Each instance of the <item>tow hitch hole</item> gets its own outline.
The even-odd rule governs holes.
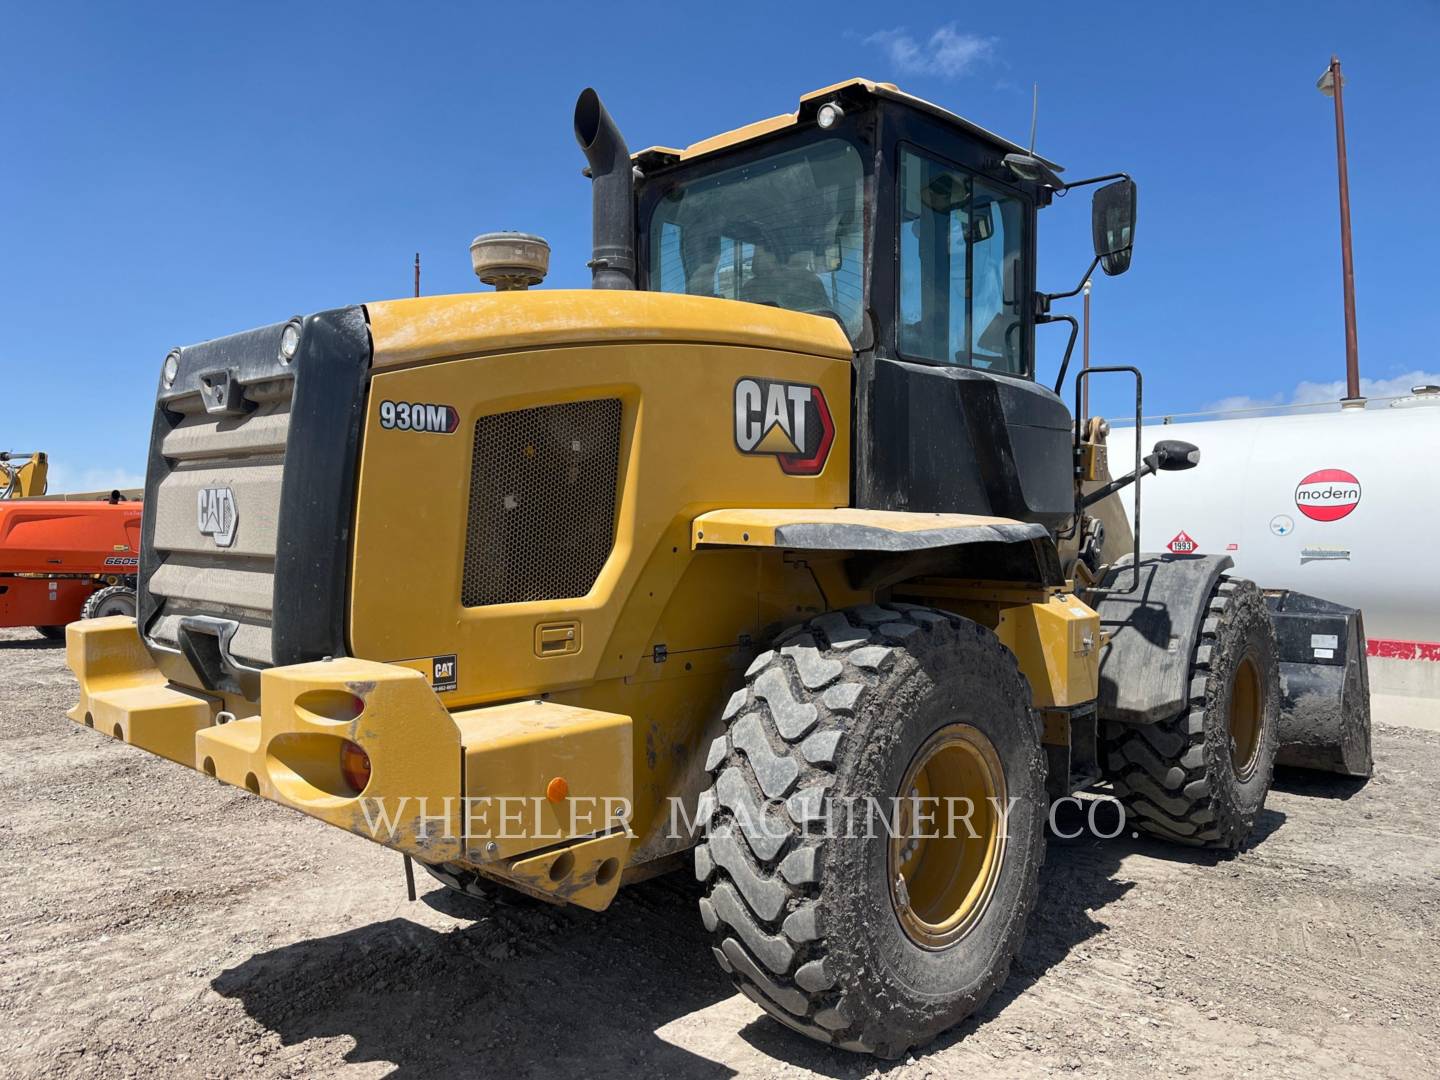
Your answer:
[[[216,767],[213,758],[207,756],[202,763],[203,771],[213,779],[216,775]]]
[[[113,726],[113,735],[115,738],[123,740],[124,736],[123,728],[121,724],[118,723]]]
[[[602,862],[596,870],[594,880],[597,885],[603,886],[609,883],[615,876],[619,868],[618,858],[608,858]]]
[[[248,772],[245,778],[245,786],[251,793],[259,795],[260,791],[260,787],[258,779],[253,772]]]
[[[574,855],[568,851],[561,854],[552,864],[549,871],[549,876],[552,881],[558,882],[563,880],[570,875],[574,866]]]

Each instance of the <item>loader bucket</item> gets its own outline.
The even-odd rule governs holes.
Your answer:
[[[1266,598],[1276,630],[1282,688],[1278,764],[1357,777],[1372,776],[1370,700],[1363,623],[1360,611],[1293,591],[1267,591]]]

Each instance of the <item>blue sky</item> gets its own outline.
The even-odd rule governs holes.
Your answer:
[[[1332,111],[1313,85],[1334,50],[1345,62],[1362,372],[1388,389],[1440,370],[1434,346],[1434,252],[1440,241],[1436,116],[1440,114],[1440,8],[1434,3],[1063,4],[836,3],[822,5],[266,4],[9,5],[0,61],[0,448],[49,450],[58,487],[139,482],[157,371],[168,348],[327,307],[408,294],[413,252],[422,251],[427,293],[475,289],[466,247],[474,233],[504,227],[540,232],[553,244],[551,286],[585,284],[589,199],[569,125],[575,94],[595,83],[633,146],[685,143],[792,107],[801,92],[856,74],[892,81],[1022,142],[1028,136],[1031,82],[1040,83],[1039,149],[1077,176],[1126,169],[1140,182],[1140,220],[1132,272],[1096,284],[1094,359],[1144,366],[1150,412],[1189,411],[1229,398],[1282,402],[1344,375]],[[1073,287],[1089,252],[1085,195],[1042,216],[1041,287]],[[1054,371],[1064,331],[1042,328],[1042,371]],[[1097,404],[1123,412],[1126,395],[1116,389]]]

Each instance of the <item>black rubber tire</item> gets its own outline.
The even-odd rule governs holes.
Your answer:
[[[699,908],[716,958],[742,991],[782,1024],[823,1042],[892,1059],[930,1040],[978,1009],[1007,976],[1034,903],[1044,854],[1045,767],[1038,714],[1016,660],[989,629],[950,613],[909,605],[867,605],[823,615],[787,632],[753,663],[723,712],[727,731],[711,744],[706,765],[714,780],[696,811],[704,836],[695,851],[696,876],[707,887]],[[988,907],[970,933],[943,950],[922,950],[903,932],[889,896],[886,835],[823,834],[826,817],[846,799],[891,798],[919,748],[938,728],[962,720],[981,729],[995,745],[1012,804],[1005,853]]]
[[[61,641],[65,640],[66,634],[66,629],[65,625],[55,625],[51,626],[35,626],[34,629],[45,639],[51,641]]]
[[[1252,582],[1222,575],[1210,596],[1190,668],[1189,701],[1185,710],[1170,720],[1147,726],[1108,722],[1103,725],[1105,775],[1126,810],[1129,827],[1185,845],[1234,850],[1243,848],[1266,801],[1278,746],[1280,695],[1276,638],[1263,595]],[[1255,760],[1248,777],[1239,776],[1232,758],[1229,712],[1236,668],[1246,656],[1253,662],[1260,685],[1261,721]]]
[[[86,600],[82,610],[81,619],[88,619],[121,614],[135,616],[138,603],[134,589],[124,585],[114,585],[100,589],[90,595]]]
[[[468,867],[453,863],[431,864],[421,863],[418,862],[430,875],[450,890],[470,898],[517,907],[543,906],[546,902],[517,891]]]

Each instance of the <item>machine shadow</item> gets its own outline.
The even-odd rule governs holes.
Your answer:
[[[1369,782],[1370,778],[1346,776],[1278,765],[1273,772],[1272,790],[1313,798],[1347,800],[1362,790]]]
[[[1143,836],[1133,837],[1126,831],[1111,839],[1099,839],[1087,833],[1070,840],[1060,836],[1085,829],[1084,813],[1067,803],[1057,813],[1057,833],[1050,833],[1036,903],[1028,922],[1025,941],[1006,981],[978,1012],[913,1055],[918,1060],[959,1042],[1000,1015],[1073,950],[1110,930],[1100,912],[1136,886],[1121,873],[1122,860],[1132,854],[1212,868],[1229,860],[1230,853],[1179,846]],[[859,1080],[887,1067],[887,1063],[861,1055],[821,1046],[763,1017],[740,1031],[741,1037],[767,1055],[839,1080]],[[1250,844],[1258,843],[1284,825],[1285,814],[1267,809],[1258,817]],[[1107,832],[1112,826],[1101,821],[1098,828]],[[894,1068],[904,1067],[904,1060],[888,1064]]]
[[[572,1073],[589,1076],[646,1074],[711,1079],[734,1075],[726,1066],[672,1044],[657,1033],[666,1025],[729,998],[735,989],[716,967],[696,907],[700,889],[685,872],[628,887],[605,914],[468,898],[433,890],[424,897],[432,909],[469,922],[445,933],[399,917],[255,955],[211,981],[218,994],[238,1000],[251,1017],[291,1046],[316,1038],[347,1036],[355,1041],[348,1062],[393,1062],[395,1078]],[[1209,866],[1226,860],[1223,853],[1186,849],[1125,833],[1110,840],[1051,838],[1026,941],[1007,982],[978,1013],[918,1055],[953,1044],[996,1017],[1071,951],[1109,929],[1100,912],[1135,886],[1119,870],[1130,853]],[[789,1065],[843,1078],[871,1075],[882,1061],[813,1043],[763,1016],[736,1033],[758,1051]],[[1282,826],[1284,815],[1268,810],[1257,823],[1255,842]],[[1059,816],[1061,833],[1083,826],[1083,818]]]
[[[64,650],[66,644],[63,639],[49,639],[37,634],[33,637],[17,639],[9,638],[0,641],[0,652],[11,650],[40,650],[44,651],[57,650]]]
[[[393,1062],[395,1078],[550,1075],[629,1076],[636,1072],[720,1080],[734,1071],[671,1044],[655,1033],[665,1025],[729,997],[734,989],[713,962],[696,907],[699,887],[680,874],[628,887],[605,914],[541,905],[510,904],[432,892],[431,908],[470,922],[444,932],[399,917],[260,953],[219,974],[210,984],[217,993],[239,1001],[249,1016],[292,1046],[316,1038],[347,1036],[355,1040],[347,1062]]]

